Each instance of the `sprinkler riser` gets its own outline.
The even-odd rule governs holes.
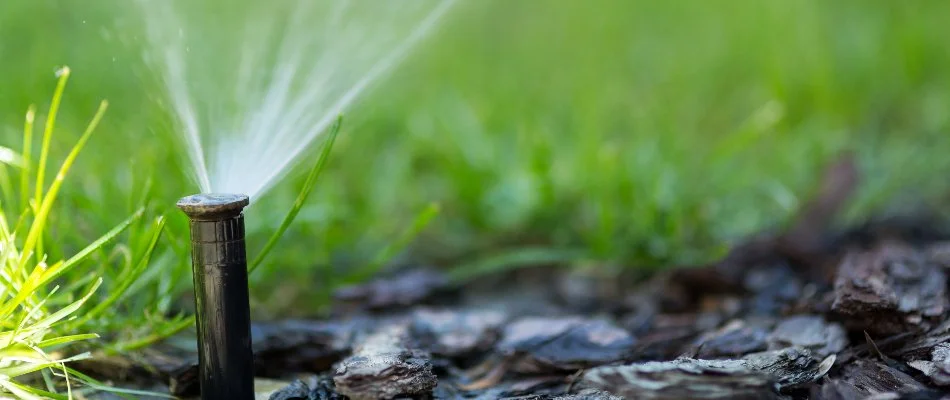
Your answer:
[[[254,400],[253,377],[253,355],[251,347],[250,318],[244,220],[241,210],[247,201],[245,196],[235,196],[222,204],[219,197],[198,198],[191,196],[180,200],[179,207],[189,215],[192,250],[192,259],[199,355],[199,376],[202,400]]]

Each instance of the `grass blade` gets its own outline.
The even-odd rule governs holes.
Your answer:
[[[57,84],[51,104],[44,131],[37,171],[35,193],[35,206],[40,208],[43,198],[43,188],[45,180],[45,172],[51,139],[63,93],[70,74],[70,68],[66,66],[57,71],[60,79]],[[37,254],[44,254],[43,247],[43,238],[41,234],[36,241]]]
[[[15,366],[0,369],[0,375],[10,377],[17,377],[39,371],[43,369],[50,368],[69,362],[84,360],[91,358],[91,354],[87,352],[78,355],[63,359],[51,360],[46,359],[47,355],[43,354],[38,354],[41,358],[36,358],[36,354],[32,357],[9,357],[10,360],[24,362]]]
[[[108,102],[102,101],[99,108],[85,131],[71,151],[63,163],[56,177],[51,185],[47,196],[43,198],[41,203],[37,202],[39,209],[29,231],[23,247],[20,262],[21,265],[25,265],[26,261],[34,249],[42,250],[36,245],[41,238],[45,223],[57,194],[65,178],[66,173],[68,172],[75,160],[101,119],[108,107]],[[36,198],[41,198],[43,193],[37,192],[41,195]],[[38,251],[39,255],[43,252]],[[41,157],[41,161],[45,160]]]
[[[140,210],[127,219],[72,257],[65,261],[59,269],[55,270],[51,268],[44,276],[41,284],[56,278],[66,270],[85,259],[89,255],[99,249],[107,243],[115,238],[129,227],[132,223],[143,215],[144,210]]]
[[[184,329],[194,325],[196,320],[194,314],[181,319],[180,321],[170,322],[166,325],[162,331],[154,333],[138,339],[134,340],[116,343],[106,351],[109,354],[116,354],[139,349],[150,345],[177,333]]]
[[[314,187],[317,180],[324,168],[328,159],[334,143],[342,125],[342,117],[340,115],[330,130],[329,136],[325,142],[322,150],[317,162],[310,171],[306,180],[292,207],[287,214],[276,231],[269,239],[253,261],[249,267],[249,273],[254,271],[258,267],[273,248],[276,243],[286,231],[297,215]]]
[[[60,276],[67,271],[74,265],[86,258],[89,255],[120,234],[132,224],[132,222],[139,218],[143,211],[141,210],[127,219],[65,262],[59,262],[47,268],[34,268],[31,274],[26,280],[23,286],[16,296],[7,302],[0,302],[0,318],[9,313],[29,297],[33,290],[54,279]],[[26,259],[21,258],[21,265],[25,265]]]
[[[28,208],[29,196],[30,174],[32,170],[31,161],[32,163],[32,146],[33,128],[36,109],[34,105],[30,105],[27,111],[24,125],[23,142],[23,146],[21,155],[22,159],[22,164],[20,180],[20,207],[24,209]]]
[[[57,394],[50,393],[23,385],[9,380],[0,380],[0,387],[11,393],[21,399],[28,400],[41,400],[45,399],[39,395],[47,396],[45,398],[59,398]]]
[[[31,328],[36,329],[44,329],[48,328],[57,322],[67,317],[72,314],[82,306],[94,293],[102,283],[101,277],[83,297],[69,305],[51,314],[36,322]]]
[[[44,348],[56,346],[80,341],[96,339],[100,337],[98,334],[78,334],[76,335],[63,336],[45,340],[37,343],[37,347]]]
[[[14,187],[7,170],[7,166],[0,161],[0,192],[2,192],[2,200],[4,204],[12,204],[16,201]],[[0,207],[0,212],[2,212],[2,207]]]
[[[127,292],[128,288],[141,276],[141,274],[148,265],[155,248],[164,230],[165,222],[164,218],[159,217],[156,222],[155,230],[145,251],[134,268],[114,287],[110,289],[109,296],[87,312],[83,313],[83,316],[72,324],[74,326],[82,325],[97,316],[110,307],[123,297]]]
[[[42,276],[45,271],[43,267],[37,265],[26,278],[21,287],[17,288],[16,295],[11,299],[5,302],[0,301],[0,319],[8,319],[9,315],[29,297],[35,295],[34,291],[40,286],[37,282],[41,280]],[[53,268],[58,268],[62,262],[54,264]]]
[[[52,134],[54,129],[58,111],[66,84],[70,75],[70,67],[64,66],[57,72],[59,78],[51,103],[45,126],[43,135],[40,155],[37,167],[35,194],[34,200],[37,205],[42,204],[43,191],[45,176],[45,172]]]
[[[142,390],[124,389],[109,386],[72,368],[64,367],[65,370],[75,377],[86,386],[99,391],[117,394],[118,395],[130,395],[156,397],[174,399],[177,397],[164,393],[146,391]]]

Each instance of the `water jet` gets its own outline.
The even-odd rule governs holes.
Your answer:
[[[249,196],[238,194],[199,194],[181,198],[176,205],[189,217],[191,238],[199,359],[199,377],[202,400],[254,400],[253,376],[253,355],[251,347],[249,294],[243,209],[249,204]]]
[[[221,2],[221,9],[230,10],[220,23],[207,24],[208,6],[215,1],[163,0],[138,0],[144,12],[143,33],[148,44],[143,55],[147,66],[154,69],[164,93],[163,108],[167,108],[186,155],[192,177],[202,193],[242,193],[254,198],[262,197],[303,159],[337,118],[358,102],[367,91],[402,62],[414,47],[432,33],[441,19],[457,0],[411,0],[390,2],[374,0],[277,0],[273,2],[247,2],[240,7],[232,7],[230,2]]]

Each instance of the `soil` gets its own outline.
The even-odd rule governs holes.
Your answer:
[[[373,282],[339,290],[333,317],[319,320],[289,320],[255,324],[252,331],[257,376],[273,380],[258,382],[259,398],[278,399],[785,399],[950,399],[950,306],[947,277],[950,261],[950,226],[927,214],[878,219],[842,230],[830,224],[858,183],[853,162],[846,156],[828,170],[818,191],[788,230],[756,236],[736,245],[727,256],[714,264],[666,269],[645,279],[628,269],[612,274],[603,269],[526,268],[454,286],[437,269],[411,268]],[[112,381],[142,379],[182,397],[198,395],[195,358],[160,346],[118,369],[106,359],[83,363],[82,368]]]

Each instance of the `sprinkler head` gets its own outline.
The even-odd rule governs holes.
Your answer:
[[[253,379],[253,357],[250,332],[250,315],[243,208],[249,204],[248,196],[237,194],[199,194],[185,197],[178,201],[177,206],[190,218],[190,225],[199,355],[199,377],[202,400],[254,400]]]
[[[233,217],[239,215],[249,203],[249,196],[238,194],[197,194],[182,198],[177,202],[177,206],[192,220],[207,221],[219,220]]]

